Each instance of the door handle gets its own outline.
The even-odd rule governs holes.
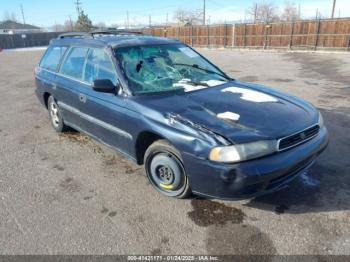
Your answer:
[[[80,93],[79,96],[79,98],[80,102],[85,103],[86,103],[87,97],[86,99],[86,95]]]

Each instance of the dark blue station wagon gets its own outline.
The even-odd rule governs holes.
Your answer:
[[[35,71],[37,97],[48,110],[53,128],[60,133],[70,127],[82,132],[122,153],[144,167],[149,180],[156,190],[168,196],[183,198],[192,193],[205,196],[227,199],[249,198],[281,189],[294,178],[308,170],[314,163],[317,157],[327,147],[328,135],[321,115],[309,102],[264,86],[234,80],[190,47],[176,40],[128,33],[107,31],[81,34],[64,34],[51,42]]]

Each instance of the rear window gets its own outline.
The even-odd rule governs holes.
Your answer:
[[[54,46],[56,47],[50,47],[45,53],[40,63],[40,67],[44,68],[49,70],[56,71],[61,59],[65,52],[67,48],[68,47],[58,47]]]
[[[89,48],[74,47],[70,49],[70,50],[60,69],[60,73],[74,78],[80,80],[82,79],[83,67],[84,67],[85,59],[88,49]]]

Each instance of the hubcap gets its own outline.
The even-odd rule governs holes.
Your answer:
[[[55,127],[58,127],[59,123],[60,123],[59,116],[58,108],[56,103],[54,102],[52,102],[50,106],[50,114],[52,122]]]

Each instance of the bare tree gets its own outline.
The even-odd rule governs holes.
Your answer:
[[[281,16],[281,20],[288,21],[294,21],[298,19],[298,8],[294,5],[289,2],[286,2],[283,8],[283,10]]]
[[[67,20],[64,22],[63,29],[65,32],[70,32],[74,31],[74,26],[72,20]]]
[[[174,14],[174,19],[179,23],[192,25],[196,24],[200,24],[202,21],[202,15],[203,11],[201,10],[191,10],[177,9]]]
[[[255,23],[257,19],[258,3],[254,2],[253,4],[252,2],[252,5],[246,9],[246,13],[250,16],[251,16],[251,17],[254,22]]]
[[[257,22],[261,22],[268,23],[279,20],[279,18],[277,14],[277,10],[274,4],[273,3],[265,2],[255,3],[257,2],[253,3],[251,7],[250,7],[245,11]]]
[[[56,23],[52,26],[52,30],[55,32],[63,32],[65,31],[64,29],[64,25],[62,24]]]
[[[110,26],[111,28],[115,28],[115,29],[119,28],[120,25],[116,23],[112,23]]]
[[[74,31],[74,22],[71,20],[65,20],[63,24],[59,23],[56,22],[51,28],[52,28],[52,31],[57,32],[70,32]]]
[[[9,11],[5,11],[3,14],[3,20],[6,21],[10,20],[11,21],[17,22],[17,16],[15,12],[11,12],[11,14]]]
[[[98,28],[100,30],[107,28],[106,24],[104,22],[101,22],[94,24],[94,27]]]

